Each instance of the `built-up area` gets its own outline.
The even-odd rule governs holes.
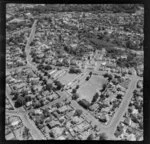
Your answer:
[[[96,14],[88,12],[60,12],[37,15],[33,14],[32,6],[24,5],[24,11],[19,13],[19,7],[15,4],[11,6],[8,4],[6,20],[6,92],[6,139],[11,140],[15,139],[20,140],[108,140],[128,140],[139,141],[143,140],[143,44],[143,13],[141,12],[130,14],[125,13],[121,14],[100,13]],[[137,24],[136,28],[126,26],[132,22]]]

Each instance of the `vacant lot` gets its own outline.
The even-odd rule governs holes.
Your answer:
[[[85,83],[83,83],[80,87],[77,92],[78,92],[81,98],[81,99],[85,99],[90,102],[92,101],[93,97],[96,92],[96,91],[101,89],[104,83],[106,83],[106,79],[105,79],[101,76],[97,76],[93,75],[90,79],[89,81],[85,81]]]
[[[67,84],[72,81],[74,80],[74,78],[78,75],[76,74],[71,74],[67,73],[67,74],[59,78],[59,81],[63,84]]]

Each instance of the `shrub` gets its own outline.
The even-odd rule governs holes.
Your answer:
[[[78,102],[83,108],[88,109],[90,105],[90,104],[87,100],[83,99]]]

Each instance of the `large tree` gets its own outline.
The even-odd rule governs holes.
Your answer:
[[[99,94],[96,92],[94,96],[93,95],[92,103],[96,102],[97,98],[98,100]]]
[[[99,140],[107,140],[108,138],[106,134],[107,133],[101,133],[99,136]]]
[[[17,108],[23,106],[25,103],[25,98],[21,96],[19,96],[16,101],[15,104],[16,109]]]
[[[79,94],[75,93],[72,95],[72,99],[75,100],[77,100],[79,98]]]
[[[46,86],[46,88],[49,92],[50,91],[54,88],[53,87],[52,83],[48,83]]]
[[[90,104],[87,100],[83,99],[78,102],[83,108],[88,109],[90,106]]]
[[[74,116],[76,116],[80,117],[83,112],[81,109],[77,109],[74,114]]]

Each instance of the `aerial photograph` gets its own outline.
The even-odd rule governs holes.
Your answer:
[[[143,82],[144,60],[144,4],[38,4],[6,3],[6,64],[5,119],[5,140],[96,140],[135,141],[143,141]]]

